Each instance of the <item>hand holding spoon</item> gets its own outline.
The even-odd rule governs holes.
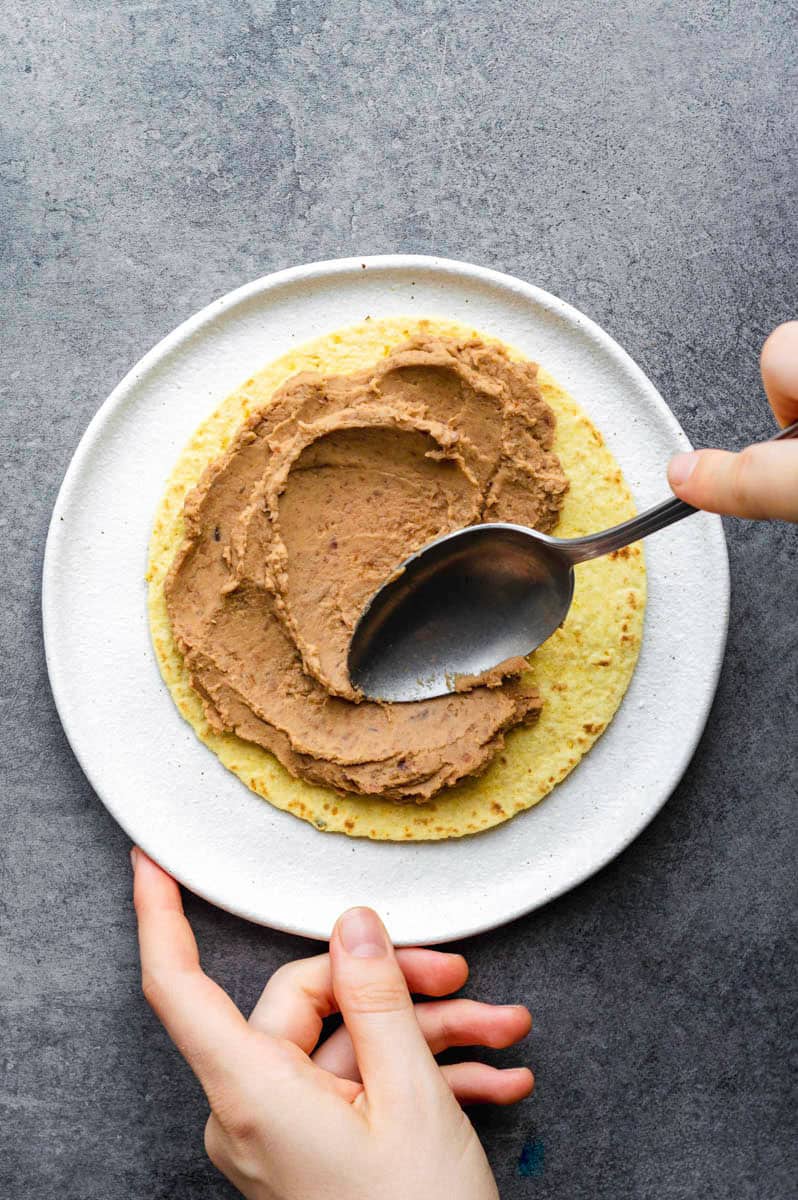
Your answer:
[[[699,510],[674,497],[613,528],[579,538],[565,539],[553,537],[523,526],[501,523],[473,525],[436,539],[406,559],[395,576],[374,594],[358,621],[349,647],[348,664],[351,681],[369,698],[395,702],[428,699],[455,691],[458,676],[475,676],[511,658],[530,654],[555,632],[568,615],[574,588],[574,565],[624,547]],[[777,433],[771,441],[798,437],[798,421]]]

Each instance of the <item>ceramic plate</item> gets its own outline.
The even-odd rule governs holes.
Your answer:
[[[687,438],[655,388],[623,350],[588,318],[538,287],[480,267],[431,257],[389,256],[318,263],[272,274],[232,292],[182,324],[139,362],[107,399],[85,433],[63,482],[50,527],[44,566],[43,613],[48,666],[55,700],[72,748],[99,797],[130,836],[190,890],[246,919],[308,936],[326,939],[339,912],[353,904],[370,904],[382,914],[397,943],[431,943],[470,935],[526,913],[579,883],[618,854],[650,821],[678,782],[702,732],[715,690],[725,644],[729,591],[727,557],[720,519],[700,514],[648,540],[649,599],[640,661],[625,700],[608,730],[573,773],[536,807],[481,835],[437,843],[389,844],[325,834],[264,802],[226,771],[179,715],[159,674],[147,630],[144,574],[151,523],[168,474],[192,431],[238,383],[292,346],[368,316],[429,315],[457,319],[503,339],[544,364],[600,427],[642,508],[666,498],[665,465],[671,453],[690,447]]]

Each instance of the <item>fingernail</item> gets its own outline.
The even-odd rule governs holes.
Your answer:
[[[697,465],[698,456],[695,452],[678,454],[671,460],[668,469],[668,478],[671,485],[682,486],[687,482]]]
[[[344,913],[339,922],[339,936],[344,949],[354,957],[365,958],[385,957],[388,949],[384,929],[378,917],[371,909],[361,907],[351,909]]]
[[[136,846],[132,846],[130,850],[130,859],[133,870],[135,871],[137,863],[138,855],[138,850]]]

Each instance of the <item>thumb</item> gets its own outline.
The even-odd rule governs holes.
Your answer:
[[[793,441],[757,443],[738,453],[712,449],[677,455],[669,464],[668,478],[673,491],[686,502],[704,510],[745,518],[798,521],[798,445]]]
[[[386,930],[377,914],[369,908],[351,908],[338,919],[330,943],[330,959],[334,994],[351,1039],[367,1097],[371,1103],[396,1104],[397,1096],[417,1091],[419,1075],[438,1068],[418,1024],[405,978]]]
[[[776,418],[784,427],[798,419],[798,321],[794,320],[783,324],[774,329],[765,342],[761,354],[760,363],[763,385]]]

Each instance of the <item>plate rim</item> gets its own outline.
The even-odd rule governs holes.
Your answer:
[[[133,364],[93,414],[73,453],[57,493],[47,531],[42,566],[41,611],[46,666],[52,695],[68,744],[96,796],[128,837],[135,837],[128,829],[126,818],[98,787],[79,747],[77,734],[70,726],[70,710],[62,689],[50,614],[53,601],[53,562],[62,527],[58,514],[68,501],[85,462],[107,423],[111,421],[139,379],[204,326],[242,302],[286,285],[364,269],[430,269],[496,286],[538,304],[584,330],[641,385],[675,438],[690,448],[689,439],[656,386],[626,350],[594,320],[569,303],[542,288],[510,274],[461,260],[431,255],[395,253],[326,259],[272,271],[233,289],[210,302],[176,326]],[[692,737],[683,743],[676,767],[676,783],[657,803],[626,825],[623,837],[586,869],[580,868],[556,884],[544,897],[521,904],[500,916],[475,922],[425,941],[425,945],[464,939],[505,925],[544,906],[591,878],[626,850],[660,812],[683,777],[703,735],[714,701],[725,656],[730,608],[730,578],[728,549],[720,517],[713,516],[707,528],[712,529],[722,596],[718,623],[721,631],[712,662],[706,664],[711,682],[695,710],[697,718]],[[143,850],[191,892],[222,910],[261,926],[323,942],[329,935],[316,928],[272,920],[223,902],[181,872],[172,869],[164,856],[149,851],[146,838],[136,838]]]

